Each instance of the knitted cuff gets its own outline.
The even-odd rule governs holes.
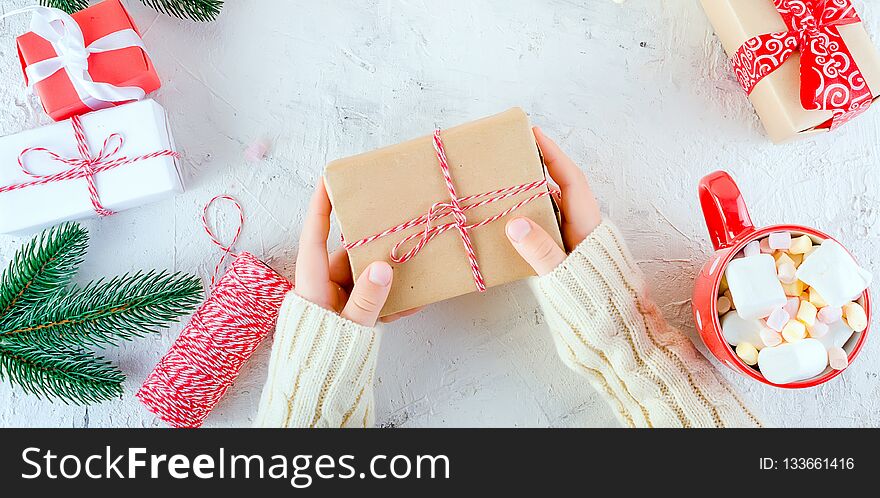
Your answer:
[[[759,425],[758,421],[745,407],[732,390],[683,333],[668,326],[657,307],[647,294],[644,280],[618,231],[610,221],[603,221],[553,272],[534,280],[533,285],[563,360],[573,369],[587,375],[601,391],[607,394],[626,424],[636,426],[693,426],[706,427]]]
[[[271,355],[267,381],[263,391],[255,427],[339,427],[372,425],[372,382],[378,350],[380,335],[377,330],[359,325],[302,298],[292,291],[285,299],[280,312]]]

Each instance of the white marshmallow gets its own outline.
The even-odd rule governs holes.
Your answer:
[[[743,319],[735,309],[724,315],[721,320],[723,338],[734,347],[742,343],[750,343],[760,350],[763,346],[763,342],[760,335],[761,330],[764,328],[760,320],[754,319],[749,320]]]
[[[827,333],[821,337],[817,338],[824,346],[828,350],[836,347],[839,348],[843,347],[850,339],[853,336],[854,332],[844,321],[839,320],[828,325],[829,329]]]
[[[775,250],[787,250],[791,247],[792,237],[790,232],[776,232],[770,234],[768,238],[769,247]]]
[[[777,277],[775,260],[771,254],[760,254],[733,260],[728,264],[725,274],[735,307],[741,317],[748,320],[766,317],[776,309],[786,305],[787,298],[780,282]]]
[[[772,347],[765,347],[759,352],[758,365],[761,372],[767,380],[775,384],[786,384],[811,378],[823,372],[828,365],[828,354],[825,347],[819,340],[810,338],[791,343],[787,343]]]
[[[829,306],[841,306],[849,302],[864,291],[870,285],[872,274],[860,268],[846,250],[837,242],[830,240],[825,240],[810,256],[806,257],[797,271],[797,278],[818,292]]]

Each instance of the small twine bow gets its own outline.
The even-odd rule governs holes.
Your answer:
[[[236,256],[232,251],[242,232],[244,221],[244,215],[242,207],[236,199],[230,195],[222,194],[214,197],[207,202],[203,209],[202,219],[203,227],[212,242],[221,249],[222,253],[221,257],[212,274],[211,285],[214,288],[220,269],[228,255]],[[220,200],[225,200],[231,202],[233,206],[237,211],[239,219],[236,230],[231,240],[228,244],[224,244],[217,236],[214,232],[208,219],[208,212],[211,205]]]
[[[86,179],[91,202],[96,213],[101,217],[115,214],[102,205],[95,181],[95,177],[99,173],[137,162],[158,157],[180,157],[179,153],[171,150],[162,150],[147,154],[130,158],[125,156],[115,157],[124,146],[124,138],[116,132],[106,138],[99,153],[93,156],[90,151],[80,116],[75,116],[70,119],[76,141],[79,157],[66,158],[44,147],[30,147],[21,152],[18,158],[18,163],[23,173],[34,179],[33,181],[5,186],[0,186],[0,193],[10,192],[36,186],[77,179]],[[35,153],[42,153],[47,155],[51,161],[63,164],[69,168],[60,172],[49,175],[36,174],[27,167],[26,158]]]
[[[477,290],[483,293],[487,288],[473,246],[469,232],[477,228],[487,225],[504,217],[539,198],[550,195],[560,195],[559,191],[548,188],[547,179],[459,198],[453,181],[441,135],[439,128],[433,135],[433,144],[450,198],[449,202],[436,202],[427,213],[363,239],[343,245],[346,250],[351,250],[387,236],[418,226],[424,226],[424,230],[412,234],[397,242],[393,247],[390,254],[391,260],[400,264],[408,262],[436,237],[452,229],[457,229],[465,249]],[[466,212],[473,209],[500,201],[520,194],[540,190],[505,210],[481,221],[474,223],[467,223]],[[402,255],[399,254],[403,246],[418,238],[414,246]],[[436,224],[439,220],[452,215],[453,221],[443,224]]]

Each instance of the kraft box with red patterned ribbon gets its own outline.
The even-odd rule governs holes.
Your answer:
[[[501,114],[437,132],[431,135],[331,163],[327,166],[324,178],[352,265],[354,275],[360,275],[371,262],[383,260],[394,266],[394,284],[382,312],[384,316],[531,276],[533,271],[516,252],[505,235],[505,223],[514,216],[529,217],[554,236],[562,246],[556,214],[551,197],[553,190],[546,180],[542,159],[526,114],[519,108]]]
[[[178,158],[164,109],[152,99],[142,101],[102,110],[39,128],[0,138],[0,233],[25,233],[65,221],[95,216],[107,216],[116,212],[161,199],[184,190],[178,168]]]
[[[778,143],[833,130],[866,111],[880,94],[880,53],[873,44],[851,0],[700,0],[731,61],[732,68],[741,86],[752,102],[770,138]]]
[[[6,15],[31,14],[30,31],[17,38],[18,53],[27,84],[38,95],[47,114],[56,122],[89,112],[141,99],[160,87],[160,81],[135,23],[119,0],[105,0],[70,16],[61,10],[38,6],[24,8]]]

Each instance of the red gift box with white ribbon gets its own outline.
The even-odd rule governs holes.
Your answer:
[[[135,23],[119,0],[106,0],[70,16],[60,10],[43,7],[29,7],[9,14],[32,12],[30,31],[17,38],[19,56],[27,84],[38,95],[47,114],[55,121],[61,121],[77,115],[141,99],[161,86],[158,75],[147,52]]]

